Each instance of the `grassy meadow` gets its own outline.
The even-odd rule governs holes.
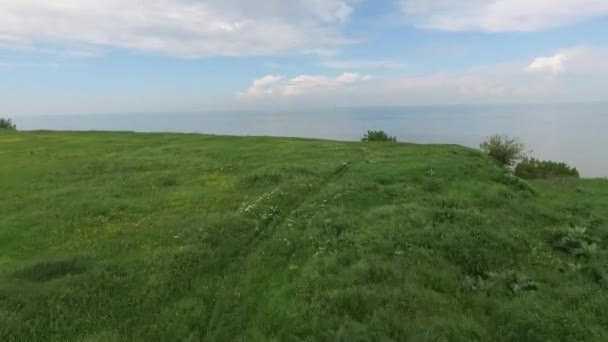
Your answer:
[[[0,132],[0,341],[608,341],[608,181],[571,179],[522,181],[480,152],[459,146],[338,142],[280,138],[228,137],[198,135],[73,132]]]

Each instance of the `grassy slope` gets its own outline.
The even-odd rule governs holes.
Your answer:
[[[364,144],[290,139],[217,137],[194,135],[107,133],[41,133],[0,134],[0,340],[77,340],[98,341],[119,340],[298,341],[354,340],[473,341],[608,341],[608,275],[608,181],[596,180],[524,183],[510,176],[479,152],[456,146]]]

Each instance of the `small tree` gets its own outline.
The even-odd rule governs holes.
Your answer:
[[[16,130],[16,125],[13,123],[11,119],[8,119],[0,118],[0,130]]]
[[[518,161],[526,157],[525,148],[525,144],[520,141],[519,139],[510,137],[505,135],[496,134],[486,138],[484,142],[482,142],[480,146],[481,150],[504,165],[513,166]]]
[[[397,141],[396,137],[390,136],[385,132],[383,131],[368,131],[361,140],[363,142],[395,142]]]

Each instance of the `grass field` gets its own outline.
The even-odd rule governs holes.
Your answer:
[[[453,145],[373,144],[275,138],[250,138],[168,134],[32,132],[0,134],[0,341],[608,341],[608,180],[563,180],[524,182],[514,177],[478,151]]]

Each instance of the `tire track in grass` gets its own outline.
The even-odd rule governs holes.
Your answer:
[[[250,255],[255,252],[266,239],[259,238],[263,236],[271,237],[278,228],[287,221],[290,216],[298,210],[306,203],[316,197],[331,184],[339,180],[350,170],[352,166],[361,162],[361,159],[354,162],[344,162],[334,169],[332,173],[325,177],[311,188],[306,195],[300,196],[283,210],[284,214],[275,218],[260,228],[259,233],[255,234],[243,247],[235,257],[245,257]],[[232,289],[235,283],[228,283],[226,287],[221,285],[227,278],[236,274],[239,275],[249,266],[245,259],[241,262],[232,264],[235,266],[226,268],[219,287],[217,288],[220,290],[229,288]],[[209,334],[214,330],[211,328],[221,321],[225,306],[217,306],[217,300],[206,326],[208,333],[205,339],[213,338]]]
[[[290,208],[288,207],[285,215],[281,215],[276,219],[272,220],[265,228],[267,228],[263,230],[268,231],[269,228],[272,234],[276,228],[285,222],[288,218],[290,216],[304,205],[308,201],[319,194],[331,184],[337,181],[345,175],[351,167],[351,163],[344,162],[344,163],[335,169],[332,174],[327,177],[320,182],[311,189],[306,196],[301,196]]]
[[[257,247],[259,240],[258,238],[263,235],[272,235],[277,228],[281,225],[295,212],[311,199],[315,197],[325,189],[330,184],[335,182],[341,178],[346,174],[353,164],[353,163],[344,162],[339,166],[328,176],[311,188],[305,196],[299,196],[297,200],[292,204],[287,206],[284,210],[285,214],[276,217],[266,224],[260,227],[259,232],[252,237],[249,242],[244,245],[239,254],[249,255],[251,251]]]

